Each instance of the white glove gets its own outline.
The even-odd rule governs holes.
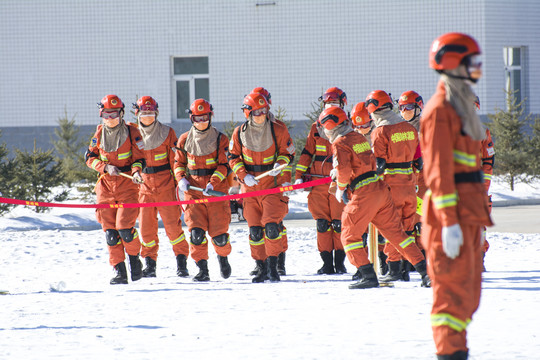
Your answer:
[[[340,203],[342,202],[342,198],[344,193],[346,190],[346,189],[341,190],[340,188],[339,190],[339,186],[336,190],[336,191],[335,195],[338,202]]]
[[[105,171],[111,175],[114,176],[119,176],[120,172],[118,168],[117,167],[113,165],[108,164],[106,165],[105,166]]]
[[[188,180],[184,177],[179,181],[178,186],[179,190],[182,191],[188,191],[190,184]]]
[[[330,175],[331,179],[335,181],[337,177],[337,169],[333,168],[330,172]]]
[[[144,182],[140,173],[141,172],[137,172],[133,174],[133,178],[132,179],[133,183],[137,184],[138,185],[143,184]]]
[[[442,237],[443,249],[445,253],[449,258],[454,259],[458,256],[460,252],[460,248],[463,243],[463,236],[461,228],[459,224],[455,224],[447,227],[442,227]]]
[[[278,163],[275,163],[274,166],[274,170],[270,171],[269,174],[271,176],[276,176],[280,174],[283,169],[280,169],[276,170],[277,166],[278,167],[282,165]]]
[[[214,190],[213,185],[210,183],[209,182],[206,186],[205,190],[203,192],[204,195],[207,196],[212,196],[206,191],[210,190]]]
[[[303,181],[300,177],[299,179],[296,179],[294,183],[294,185],[298,185],[303,183]]]
[[[247,174],[244,178],[244,180],[243,180],[246,185],[251,187],[257,185],[259,181],[251,174]]]

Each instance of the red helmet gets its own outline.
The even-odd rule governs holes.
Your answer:
[[[101,101],[98,105],[99,109],[100,118],[104,109],[110,110],[119,109],[117,110],[122,110],[124,109],[124,105],[120,98],[118,96],[114,95],[106,95]]]
[[[246,118],[249,118],[253,110],[257,110],[265,108],[269,109],[269,105],[266,97],[260,93],[251,93],[245,96],[242,107],[242,109]]]
[[[379,90],[374,90],[367,96],[365,104],[367,109],[370,114],[383,107],[388,105],[391,110],[393,107],[393,103],[391,98],[385,91]]]
[[[189,113],[190,119],[193,123],[193,116],[197,116],[208,115],[208,121],[211,121],[212,116],[214,115],[213,111],[213,107],[209,102],[204,99],[200,98],[201,99],[196,99],[190,106]],[[207,121],[205,120],[200,120],[203,121]]]
[[[480,101],[478,96],[476,96],[475,101],[475,105],[478,111],[479,109],[480,111]]]
[[[347,114],[344,110],[339,107],[334,106],[323,110],[320,115],[317,122],[318,126],[323,126],[325,129],[330,130],[334,129],[338,125],[343,123],[348,120]]]
[[[411,90],[410,90],[401,94],[398,103],[400,107],[400,111],[402,105],[414,104],[420,108],[422,110],[424,105],[422,97],[416,92]]]
[[[261,94],[265,97],[267,101],[270,105],[272,104],[271,95],[269,92],[269,91],[262,87],[256,87],[250,92],[252,93],[256,93]]]
[[[370,115],[366,108],[365,103],[366,102],[358,102],[353,108],[351,114],[351,120],[353,125],[355,126],[359,126],[368,124],[371,120]]]
[[[136,104],[133,104],[133,108],[135,109],[135,115],[138,115],[139,111],[153,111],[157,113],[158,113],[158,103],[150,96],[144,96],[138,99]]]
[[[319,101],[321,101],[325,103],[332,101],[339,101],[341,107],[342,107],[347,104],[347,100],[346,93],[337,87],[332,87],[328,89],[327,89],[321,97],[319,97]]]
[[[451,70],[457,68],[467,56],[481,53],[479,46],[475,40],[468,35],[460,33],[446,33],[435,39],[431,46],[429,57],[429,65],[432,69],[439,70]]]

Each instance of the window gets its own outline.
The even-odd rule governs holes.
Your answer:
[[[505,47],[503,51],[505,68],[505,90],[512,93],[516,100],[516,104],[522,101],[526,97],[527,89],[525,85],[526,59],[526,47]]]
[[[208,57],[176,57],[172,59],[173,77],[173,119],[180,120],[189,118],[187,111],[191,103],[198,98],[203,98],[209,101],[209,72]]]

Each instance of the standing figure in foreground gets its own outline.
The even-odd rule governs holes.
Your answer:
[[[197,281],[209,281],[208,261],[208,240],[205,232],[210,236],[216,252],[220,268],[221,276],[226,280],[231,274],[231,267],[227,259],[231,249],[228,231],[231,218],[231,211],[229,203],[225,201],[213,202],[205,202],[206,197],[210,196],[207,191],[213,190],[228,193],[229,186],[227,179],[229,168],[226,155],[229,141],[226,135],[218,131],[211,123],[214,114],[212,105],[204,99],[196,99],[191,105],[189,111],[190,119],[193,125],[191,129],[179,137],[175,159],[174,171],[178,184],[178,191],[184,193],[186,200],[198,199],[203,200],[195,204],[188,204],[185,209],[184,218],[190,233],[190,253],[200,270],[193,280]],[[201,192],[190,190],[191,185],[205,190]]]
[[[421,145],[424,161],[424,174],[428,191],[423,201],[422,242],[428,258],[429,273],[432,279],[433,299],[431,322],[438,359],[468,359],[468,353],[466,329],[479,305],[481,289],[482,257],[482,227],[492,225],[488,209],[488,200],[481,168],[481,142],[485,137],[485,130],[475,110],[474,101],[475,95],[470,86],[481,78],[480,49],[476,41],[468,35],[459,33],[447,33],[436,39],[430,49],[429,66],[441,74],[436,92],[424,108],[421,120]]]
[[[99,124],[85,155],[87,166],[99,172],[100,176],[95,188],[98,204],[138,203],[138,184],[142,183],[141,172],[145,165],[143,150],[144,144],[142,137],[136,126],[124,123],[124,103],[115,95],[107,95],[98,103],[100,116],[103,120],[103,124]],[[111,279],[110,284],[128,284],[125,261],[125,251],[129,257],[132,281],[139,280],[142,276],[142,264],[139,257],[141,245],[138,233],[134,227],[138,216],[139,208],[117,207],[96,209],[96,217],[104,230],[109,251],[109,261],[116,271],[116,276]]]
[[[144,183],[140,186],[139,195],[139,203],[171,202],[176,200],[175,192],[176,186],[172,171],[175,157],[174,151],[177,139],[175,131],[170,127],[163,124],[156,119],[159,113],[157,103],[151,96],[142,96],[134,106],[138,124],[144,143],[144,154],[146,165],[142,172]],[[140,208],[139,221],[142,247],[141,255],[145,260],[147,266],[143,270],[143,277],[156,277],[156,263],[159,249],[158,226],[158,211],[162,219],[165,230],[173,249],[177,262],[177,275],[181,277],[189,276],[186,264],[186,260],[189,250],[181,224],[181,213],[180,206],[146,207]]]

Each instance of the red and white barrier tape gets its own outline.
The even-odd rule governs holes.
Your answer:
[[[331,182],[331,177],[326,177],[296,185],[292,185],[237,194],[218,197],[206,197],[202,199],[196,199],[181,201],[146,203],[130,203],[108,204],[74,204],[52,203],[13,199],[0,197],[0,203],[19,205],[46,207],[81,208],[129,208],[170,206],[186,204],[191,204],[215,202],[233,200],[251,197],[261,196],[271,194],[296,190],[326,184]]]

